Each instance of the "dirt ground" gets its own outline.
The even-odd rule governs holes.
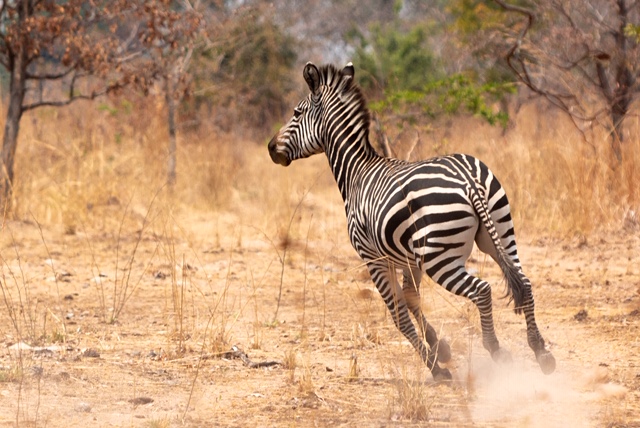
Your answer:
[[[497,366],[482,347],[476,307],[423,279],[423,304],[428,318],[452,346],[453,358],[449,365],[455,380],[437,385],[410,346],[397,331],[348,241],[342,207],[309,196],[286,240],[262,231],[263,223],[228,213],[158,216],[149,227],[125,232],[70,230],[28,222],[7,222],[2,231],[2,299],[0,313],[0,426],[84,427],[89,426],[193,427],[204,426],[254,427],[291,426],[577,427],[640,427],[640,231],[634,230],[559,241],[519,235],[520,258],[533,283],[538,323],[558,363],[556,372],[543,376],[526,341],[524,320],[499,298],[504,288],[496,265],[476,251],[468,267],[494,284],[496,329],[502,345],[514,355],[512,365]]]

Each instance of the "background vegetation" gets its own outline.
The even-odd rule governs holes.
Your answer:
[[[32,46],[31,61],[23,69],[25,84],[18,116],[10,109],[13,102],[5,101],[4,171],[10,171],[5,217],[26,218],[34,215],[51,222],[77,223],[73,218],[94,218],[96,209],[111,199],[128,200],[132,182],[154,194],[166,184],[182,204],[220,209],[234,205],[229,196],[239,192],[244,178],[260,172],[244,170],[249,154],[263,149],[263,144],[288,115],[289,108],[305,93],[299,71],[305,61],[355,62],[357,77],[367,94],[379,128],[392,143],[411,129],[418,146],[413,158],[458,151],[473,153],[488,161],[509,188],[516,209],[530,231],[567,235],[637,223],[639,191],[635,184],[638,177],[638,10],[625,2],[574,3],[571,14],[553,2],[533,5],[486,1],[427,2],[370,0],[366,2],[307,2],[304,12],[287,1],[234,3],[213,1],[165,1],[134,3],[112,3],[112,10],[93,15],[88,3],[64,2],[58,11],[55,1],[7,3],[0,12],[8,24],[1,37],[6,86],[16,77],[15,51]],[[611,25],[587,29],[595,6],[605,8]],[[114,53],[91,53],[91,43],[108,37]],[[49,37],[31,43],[23,27],[30,26]],[[126,19],[104,32],[116,11],[127,11]],[[576,54],[569,71],[552,58]],[[558,71],[541,73],[536,67],[544,60],[557,65]],[[85,19],[76,23],[65,13],[74,6]],[[14,100],[13,89],[4,86],[4,100]],[[11,155],[15,153],[15,178]],[[22,5],[29,5],[21,19]]]

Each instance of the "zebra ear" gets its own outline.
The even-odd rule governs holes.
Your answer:
[[[315,94],[318,90],[320,86],[320,74],[316,66],[313,63],[309,62],[305,66],[303,72],[303,76],[308,85],[311,92]]]
[[[348,77],[352,79],[354,76],[355,72],[353,64],[350,62],[343,68],[342,73],[342,75],[346,77]]]

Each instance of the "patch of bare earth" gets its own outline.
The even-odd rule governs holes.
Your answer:
[[[520,257],[534,285],[538,323],[558,362],[556,373],[543,375],[526,343],[525,324],[500,297],[503,285],[497,267],[477,251],[469,266],[494,285],[496,326],[502,345],[511,351],[514,360],[511,366],[497,366],[481,346],[477,311],[473,306],[425,280],[422,285],[423,303],[428,318],[452,346],[454,383],[437,384],[395,327],[342,230],[329,227],[305,227],[284,246],[230,216],[219,216],[215,231],[206,217],[181,218],[179,232],[167,233],[167,227],[138,234],[80,233],[65,235],[63,230],[40,228],[30,223],[6,223],[1,242],[3,296],[0,313],[0,426],[84,427],[89,426],[359,426],[622,427],[640,427],[640,237],[635,233],[559,242],[519,238]],[[244,351],[245,360],[231,350]]]

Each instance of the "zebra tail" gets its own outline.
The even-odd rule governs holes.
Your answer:
[[[525,290],[527,286],[524,282],[519,268],[514,265],[510,258],[505,254],[504,249],[501,248],[502,251],[498,250],[499,265],[505,277],[507,284],[507,294],[503,297],[509,297],[509,303],[514,302],[514,312],[517,314],[521,314],[524,307],[524,302]]]
[[[527,287],[522,274],[520,268],[514,264],[502,245],[493,221],[490,215],[487,201],[474,184],[471,194],[471,199],[474,207],[489,235],[495,247],[498,258],[498,264],[505,278],[507,286],[504,298],[509,298],[508,303],[514,302],[514,310],[517,315],[523,312],[525,291]]]

